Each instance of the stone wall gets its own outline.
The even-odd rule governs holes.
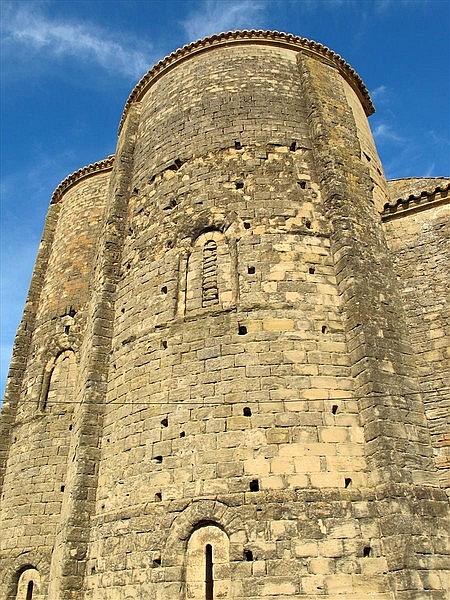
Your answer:
[[[21,379],[21,392],[19,401],[14,406],[15,417],[5,469],[0,517],[1,541],[1,570],[4,576],[0,597],[6,597],[12,583],[12,576],[27,563],[48,570],[66,488],[67,460],[73,423],[72,418],[74,407],[80,348],[86,325],[86,307],[90,294],[90,286],[95,249],[106,198],[108,175],[100,174],[83,180],[68,190],[58,204],[52,206],[50,214],[57,212],[47,261],[40,271],[35,272],[31,293],[39,286],[38,301],[30,296],[36,310],[28,340],[26,367],[16,377]]]
[[[41,260],[44,284],[37,297],[30,357],[16,361],[25,392],[5,414],[5,429],[20,441],[10,449],[3,490],[2,525],[4,577],[0,597],[12,600],[31,583],[51,600],[175,599],[282,600],[300,597],[307,599],[445,600],[446,498],[437,481],[427,418],[434,416],[422,399],[424,374],[410,343],[409,320],[379,213],[391,201],[367,121],[372,106],[358,77],[338,56],[317,44],[282,34],[246,32],[215,37],[179,51],[159,64],[136,87],[126,105],[112,171],[74,181],[60,194],[51,247]],[[34,472],[52,486],[45,497],[38,488],[19,498]],[[25,538],[25,525],[35,510],[52,518],[30,518],[37,526],[34,539]],[[66,275],[63,291],[58,291],[62,264]],[[11,535],[12,527],[22,527],[20,536]],[[27,460],[16,448],[27,449]]]
[[[389,245],[394,257],[397,277],[407,315],[408,326],[417,363],[420,385],[433,444],[436,464],[440,471],[441,484],[448,489],[450,485],[450,458],[449,454],[450,436],[450,356],[449,352],[450,344],[450,241],[448,187],[449,179],[425,180],[421,190],[420,180],[394,182],[395,195],[402,193],[402,199],[414,194],[420,201],[412,201],[409,209],[395,213],[385,212],[385,228]],[[446,190],[441,193],[434,193],[435,188],[440,186]],[[426,197],[419,197],[422,191],[428,192]],[[421,210],[421,204],[426,204],[426,210]]]

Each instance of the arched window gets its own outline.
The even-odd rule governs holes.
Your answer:
[[[193,600],[212,600],[225,599],[230,600],[231,584],[229,554],[229,539],[226,533],[218,526],[214,524],[205,524],[197,528],[192,534],[188,542],[186,558],[186,599]]]
[[[217,243],[211,239],[204,244],[203,249],[202,274],[202,306],[204,307],[219,303],[218,277],[217,268]]]
[[[41,582],[39,573],[34,567],[26,567],[21,573],[18,580],[15,600],[37,600],[40,590]]]
[[[47,365],[44,375],[40,400],[40,406],[42,410],[47,410],[53,404],[56,409],[69,410],[73,408],[70,404],[73,402],[77,371],[76,361],[74,352],[70,350],[66,350],[61,353]]]
[[[224,235],[218,231],[209,231],[200,235],[194,243],[187,262],[185,310],[189,311],[214,307],[230,308],[235,300],[235,271],[232,267],[230,248]],[[181,287],[183,277],[181,273]]]

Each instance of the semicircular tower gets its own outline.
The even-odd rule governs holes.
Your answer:
[[[441,508],[443,499],[436,482],[427,425],[380,215],[388,199],[386,183],[366,118],[374,110],[361,79],[339,56],[317,43],[285,34],[252,31],[223,34],[189,45],[160,62],[137,84],[125,106],[96,256],[78,386],[80,400],[68,478],[69,491],[50,569],[50,598],[76,598],[81,588],[89,599],[117,597],[196,600],[317,597],[376,598],[436,598],[443,590],[442,579],[410,576],[420,570],[419,543],[428,525],[416,521],[416,507],[425,492]],[[392,525],[401,517],[406,526],[399,532]]]

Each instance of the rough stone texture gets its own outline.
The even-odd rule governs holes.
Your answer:
[[[414,201],[398,212],[387,211],[384,217],[388,243],[395,260],[395,267],[406,312],[408,327],[415,352],[419,380],[439,474],[443,486],[450,489],[450,305],[450,260],[449,189],[450,179],[425,180],[422,197],[418,180],[398,180],[395,190],[404,198],[413,195],[420,201]],[[427,210],[421,210],[421,204],[425,200]]]
[[[282,34],[245,32],[214,37],[175,53],[143,77],[127,102],[115,156],[71,175],[55,192],[23,320],[19,328],[2,422],[1,599],[22,598],[31,580],[36,598],[102,600],[122,599],[182,600],[305,599],[445,600],[448,512],[443,459],[448,401],[448,238],[445,234],[446,181],[442,180],[413,204],[392,202],[367,121],[371,106],[360,80],[341,59],[320,45]],[[396,184],[394,194],[421,195],[419,179],[411,186]]]

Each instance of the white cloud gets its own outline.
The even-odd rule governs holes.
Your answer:
[[[435,162],[431,163],[425,171],[423,175],[423,177],[430,177],[434,176],[435,172]]]
[[[377,142],[390,142],[401,143],[405,141],[403,137],[396,132],[389,124],[385,123],[379,123],[374,127],[373,131],[373,135]]]
[[[265,16],[264,14],[268,4],[266,0],[243,0],[239,1],[231,0],[203,0],[199,5],[181,24],[190,40],[198,39],[212,34],[230,30],[246,28],[254,29],[263,27]]]
[[[381,102],[386,99],[389,94],[387,87],[385,85],[381,85],[370,91],[370,95],[373,101],[376,102]]]
[[[3,3],[3,27],[4,48],[9,49],[20,48],[57,57],[70,57],[85,61],[90,61],[106,70],[115,72],[129,78],[136,78],[142,75],[153,60],[137,46],[143,46],[136,40],[127,40],[119,42],[112,33],[92,24],[50,18],[43,12],[39,4],[17,3]]]

